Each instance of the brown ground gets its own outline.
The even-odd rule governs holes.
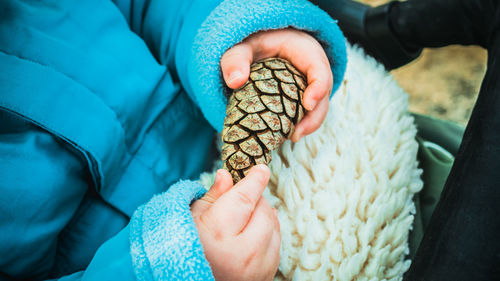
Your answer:
[[[410,64],[395,70],[391,72],[402,88],[406,90],[410,96],[410,111],[421,113],[457,122],[462,124],[466,124],[472,110],[486,68],[485,64],[486,60],[486,51],[478,47],[449,46],[444,48],[434,49],[426,49],[418,59]]]
[[[474,104],[486,67],[486,51],[478,47],[450,46],[445,48],[431,49],[425,49],[420,57],[413,62],[391,72],[401,87],[410,94],[410,110],[416,112],[454,121],[462,124],[466,124]],[[389,1],[386,0],[365,0],[361,1],[376,6]]]

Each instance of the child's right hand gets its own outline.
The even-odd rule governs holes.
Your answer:
[[[280,231],[279,223],[276,212],[262,195],[270,176],[269,169],[264,165],[257,165],[249,171],[248,175],[233,187],[231,175],[225,170],[218,170],[216,176],[214,184],[204,197],[193,203],[191,209],[207,259],[211,267],[216,280],[272,280],[279,265]]]

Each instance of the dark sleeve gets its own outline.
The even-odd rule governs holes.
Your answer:
[[[494,30],[498,28],[498,9],[500,1],[494,0],[411,0],[404,2],[393,2],[390,12],[390,20],[393,30],[402,41],[410,46],[419,47],[440,47],[452,44],[477,45],[487,48],[492,44],[492,37]]]

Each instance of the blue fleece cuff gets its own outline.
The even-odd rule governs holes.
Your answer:
[[[188,67],[188,72],[194,98],[207,119],[214,128],[220,132],[223,126],[227,101],[223,94],[224,87],[219,65],[220,59],[225,51],[253,33],[262,30],[277,29],[291,27],[310,32],[321,42],[329,58],[334,78],[334,84],[332,93],[336,91],[343,79],[347,61],[345,38],[335,22],[328,14],[306,0],[251,0],[247,1],[233,0],[226,0],[214,9],[201,26],[194,40],[193,48]]]
[[[165,193],[155,196],[146,204],[138,208],[131,219],[130,230],[131,255],[137,280],[214,280],[210,266],[205,257],[196,227],[190,211],[190,203],[202,196],[206,191],[199,183],[191,181],[181,181],[170,187]]]

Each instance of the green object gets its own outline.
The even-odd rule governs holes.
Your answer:
[[[414,200],[416,208],[416,213],[412,231],[409,238],[410,258],[414,257],[433,212],[439,200],[442,190],[453,164],[454,158],[458,151],[464,132],[464,127],[454,123],[422,115],[414,114],[416,124],[418,131],[416,140],[419,144],[418,159],[420,168],[423,169],[422,179],[424,183],[423,189],[419,193],[415,195]]]

